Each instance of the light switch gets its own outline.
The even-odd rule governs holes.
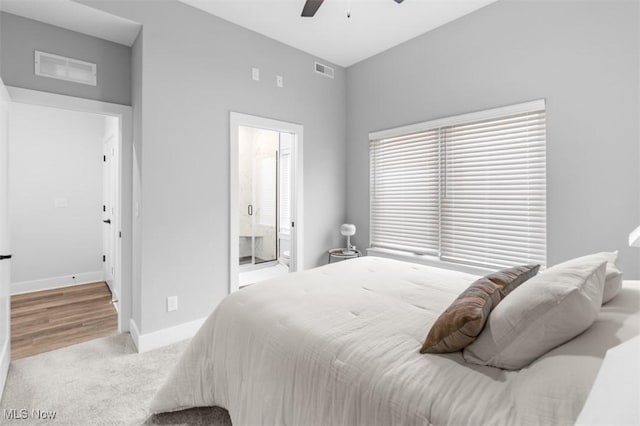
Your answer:
[[[276,83],[277,87],[283,88],[283,77],[279,75],[276,78]]]
[[[172,296],[167,298],[167,310],[168,312],[175,311],[178,309],[178,297],[176,296]]]
[[[252,70],[252,79],[255,81],[259,81],[260,77],[260,72],[259,68],[253,67]]]
[[[57,208],[67,208],[68,206],[68,199],[66,198],[56,198],[54,201],[54,207]]]

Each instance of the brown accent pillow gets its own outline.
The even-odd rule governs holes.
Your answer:
[[[433,325],[419,353],[447,353],[459,351],[474,341],[483,329],[490,313],[501,300],[517,287],[530,278],[536,275],[541,265],[525,265],[505,269],[492,273],[475,281],[465,290],[458,297],[440,316]]]

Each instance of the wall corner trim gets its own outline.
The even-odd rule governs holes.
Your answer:
[[[139,330],[133,319],[130,322],[130,333],[133,341],[137,349],[138,353],[146,352],[155,349],[174,343],[193,337],[196,334],[207,318],[203,318],[144,334],[140,334]]]
[[[10,344],[10,339],[6,339],[6,341],[0,353],[0,399],[2,398],[5,386],[11,359]]]
[[[140,353],[139,346],[139,338],[140,332],[139,334],[138,327],[132,317],[129,322],[129,332],[137,352]]]

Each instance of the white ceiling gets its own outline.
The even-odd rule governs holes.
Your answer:
[[[325,0],[313,19],[300,17],[305,0],[179,0],[197,8],[333,63],[346,67],[472,12],[497,0],[405,0],[401,5],[392,0]],[[70,0],[0,0],[0,10],[129,46],[135,41],[141,25]],[[351,18],[346,18],[348,8],[351,12]],[[153,0],[148,0],[149,7],[153,7]]]
[[[0,0],[0,10],[5,12],[46,23],[128,46],[133,44],[139,32],[141,25],[132,21],[122,18],[70,0]]]
[[[185,3],[289,45],[336,64],[346,67],[372,56],[496,1],[492,0],[405,0],[401,5],[392,0],[325,0],[313,19],[300,17],[305,0],[179,0]],[[346,15],[349,2],[351,13],[350,19]]]

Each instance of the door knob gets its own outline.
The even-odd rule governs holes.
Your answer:
[[[107,220],[103,220],[104,223],[111,224],[111,220],[109,219],[105,219]]]

